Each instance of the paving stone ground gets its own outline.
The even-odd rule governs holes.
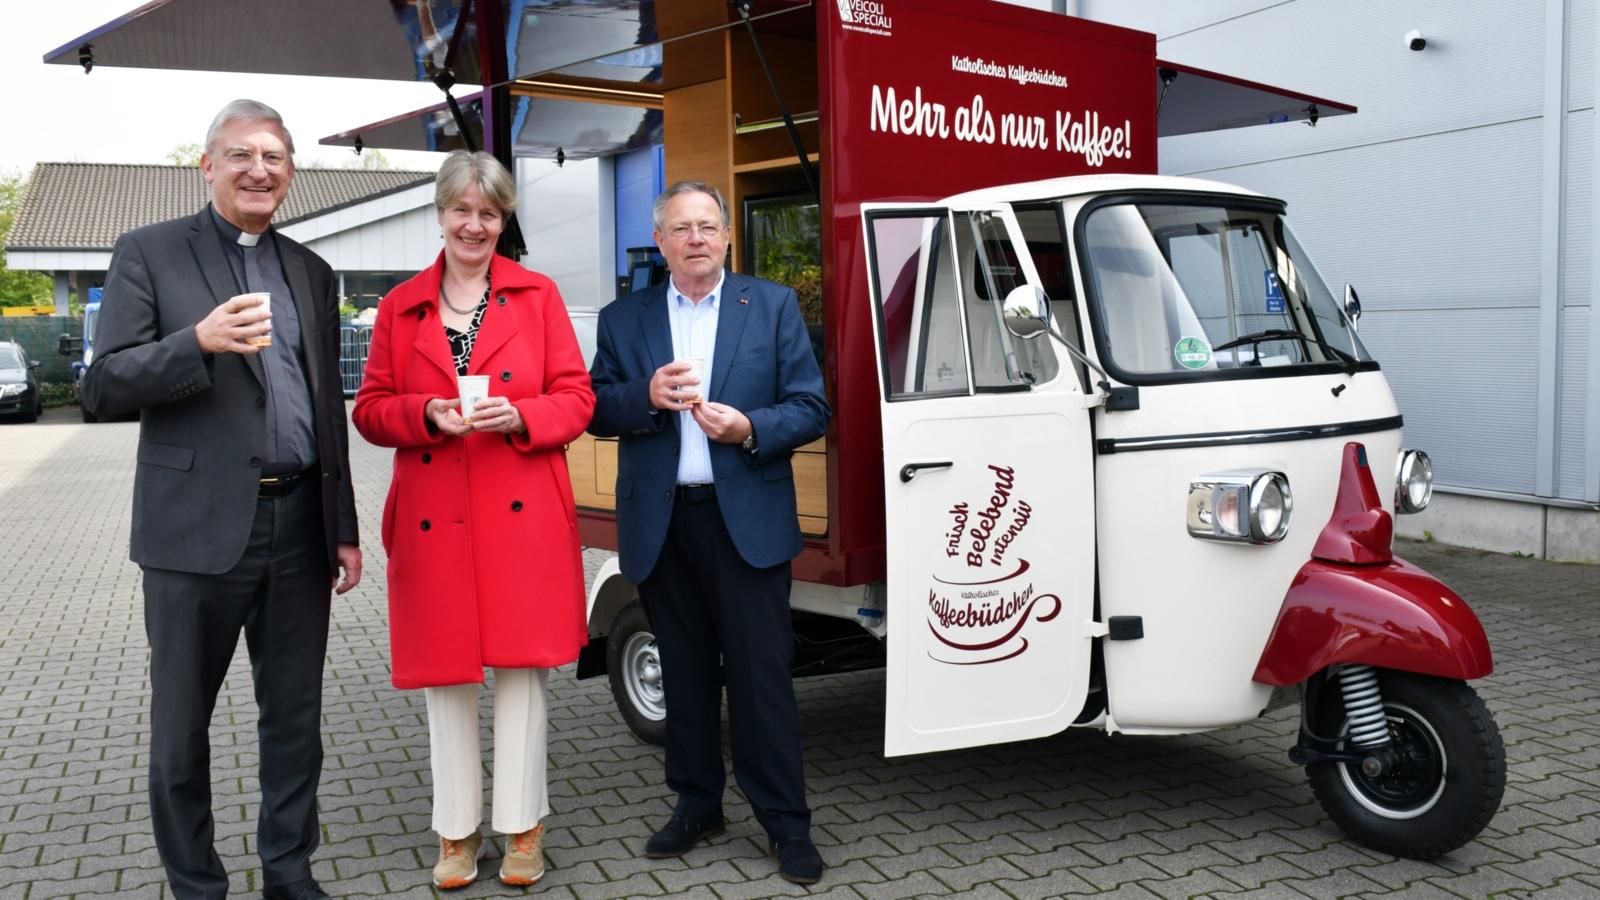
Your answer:
[[[1296,726],[1290,709],[1220,732],[1171,738],[1130,738],[1077,730],[1034,742],[889,760],[881,758],[882,675],[874,672],[798,682],[816,841],[830,869],[810,892],[779,880],[746,804],[731,796],[729,832],[681,861],[646,861],[637,849],[670,809],[658,749],[635,740],[615,711],[604,679],[576,681],[569,667],[552,678],[550,870],[538,894],[585,898],[657,896],[744,898],[809,894],[860,899],[942,895],[1025,898],[1094,894],[1115,897],[1600,897],[1600,569],[1407,543],[1400,552],[1448,581],[1479,611],[1495,647],[1496,673],[1475,685],[1499,720],[1510,761],[1504,804],[1481,839],[1434,863],[1397,860],[1346,842],[1317,808],[1301,772],[1284,757]],[[146,823],[147,663],[138,570],[125,559],[136,427],[132,422],[83,426],[70,409],[49,411],[38,424],[0,427],[0,900],[82,896],[165,897],[165,883]],[[353,453],[367,562],[363,586],[335,603],[324,703],[326,764],[320,796],[324,837],[314,873],[335,896],[431,897],[427,740],[422,695],[389,687],[378,525],[390,457],[358,441]],[[220,699],[212,732],[218,846],[239,897],[260,891],[253,833],[257,807],[255,715],[242,648]],[[456,896],[481,897],[524,894],[488,879]]]

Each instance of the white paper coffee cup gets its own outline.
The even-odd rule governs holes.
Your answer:
[[[259,304],[264,310],[270,311],[270,292],[252,292],[239,295],[232,299],[239,299],[252,300]],[[246,338],[243,342],[251,346],[264,347],[272,346],[271,321],[267,319],[268,332],[262,335]]]
[[[679,396],[684,402],[693,403],[701,402],[704,398],[705,382],[705,358],[689,357],[677,361],[689,365],[689,370],[682,376],[684,382],[693,381],[698,382],[694,384],[682,383],[679,388]]]
[[[479,401],[486,400],[489,396],[489,375],[464,375],[458,377],[458,388],[460,400],[460,413],[465,421],[471,423],[471,414],[474,407]]]

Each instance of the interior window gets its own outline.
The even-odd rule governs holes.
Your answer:
[[[1050,304],[1051,327],[1063,338],[1080,349],[1084,348],[1075,300],[1076,294],[1067,242],[1064,236],[1057,202],[1041,206],[1015,208],[1015,214],[1031,259]],[[1088,371],[1080,363],[1077,368],[1081,390],[1087,393],[1089,389]]]
[[[1002,303],[1010,291],[1028,284],[1002,217],[997,213],[982,211],[954,215],[955,242],[961,265],[965,315],[973,369],[973,382],[976,389],[1015,389],[1051,381],[1059,370],[1054,350],[1046,334],[1019,339],[1003,326]]]

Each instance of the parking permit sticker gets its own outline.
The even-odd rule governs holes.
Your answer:
[[[1183,337],[1176,344],[1174,350],[1174,358],[1181,366],[1191,369],[1205,368],[1211,361],[1212,357],[1211,348],[1204,339],[1195,337]]]
[[[1264,273],[1265,283],[1265,293],[1266,313],[1283,313],[1285,309],[1285,299],[1275,271],[1265,269]]]

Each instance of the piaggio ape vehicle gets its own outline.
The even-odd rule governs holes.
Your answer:
[[[1401,447],[1401,417],[1382,372],[1357,335],[1355,290],[1332,292],[1289,227],[1282,202],[1218,182],[1153,176],[1158,104],[1175,85],[1208,77],[1216,95],[1190,99],[1229,108],[1229,91],[1258,90],[1256,122],[1344,111],[1339,105],[1156,63],[1149,35],[1006,7],[941,1],[911,4],[858,0],[816,6],[818,129],[799,136],[820,141],[823,284],[819,344],[835,420],[826,439],[793,457],[806,550],[795,563],[796,674],[886,666],[885,754],[900,755],[1035,738],[1075,725],[1128,734],[1176,734],[1228,727],[1298,699],[1304,714],[1292,753],[1330,817],[1358,841],[1401,856],[1436,857],[1475,837],[1496,811],[1504,784],[1504,753],[1493,718],[1466,682],[1492,670],[1485,631],[1458,595],[1391,553],[1392,514],[1421,510],[1432,492],[1427,455]],[[636,593],[611,561],[599,573],[590,598],[592,643],[579,676],[608,672],[622,716],[642,738],[659,740],[670,686]],[[571,457],[587,544],[613,547],[607,503],[616,452],[603,441],[575,445]],[[732,194],[738,206],[786,169],[739,158],[741,134],[733,133]],[[675,162],[668,115],[668,178],[716,176]]]

